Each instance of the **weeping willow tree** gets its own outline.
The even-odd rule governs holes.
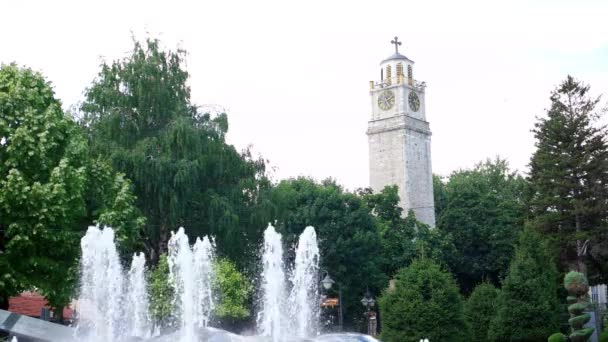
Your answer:
[[[82,105],[82,124],[87,130],[93,155],[107,160],[133,182],[139,208],[147,218],[145,243],[149,254],[154,260],[165,251],[170,232],[183,225],[190,236],[210,234],[217,238],[222,253],[241,265],[250,257],[251,245],[257,244],[268,217],[264,214],[266,205],[259,194],[269,188],[270,183],[265,176],[265,165],[262,159],[253,159],[249,151],[238,152],[224,140],[229,126],[226,113],[212,114],[203,112],[191,102],[188,73],[184,68],[185,51],[164,51],[157,40],[148,39],[145,43],[135,41],[133,51],[124,59],[102,64],[101,70],[86,94],[86,99]]]

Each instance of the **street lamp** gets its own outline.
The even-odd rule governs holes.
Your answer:
[[[341,285],[338,282],[338,293],[339,291],[338,305],[339,313],[338,311],[339,326],[339,330],[342,331],[343,325],[343,320],[342,299]],[[328,290],[332,288],[333,284],[337,283],[332,279],[327,271],[325,271],[325,276],[320,282],[325,290]]]
[[[369,312],[370,307],[372,307],[375,305],[375,301],[372,297],[370,292],[369,289],[367,289],[363,299],[361,299],[361,303],[366,307],[367,312]]]
[[[326,290],[329,290],[335,282],[329,275],[330,274],[326,272],[326,274],[322,281],[321,282],[323,286]]]
[[[361,300],[361,303],[366,307],[367,329],[367,334],[370,335],[375,335],[375,325],[372,325],[372,312],[370,312],[370,307],[372,307],[375,305],[375,301],[371,295],[371,294],[368,288],[367,288],[364,296]],[[375,313],[373,318],[374,324],[375,322]]]

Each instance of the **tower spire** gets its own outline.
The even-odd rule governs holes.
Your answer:
[[[398,54],[398,46],[402,44],[402,43],[398,41],[398,37],[396,36],[395,35],[394,40],[391,40],[391,44],[394,44],[395,46],[395,53]]]

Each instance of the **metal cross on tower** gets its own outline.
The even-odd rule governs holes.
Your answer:
[[[402,44],[402,43],[398,41],[398,37],[396,35],[394,39],[394,40],[390,41],[392,42],[390,43],[395,45],[395,50],[397,54],[398,52],[398,46]]]

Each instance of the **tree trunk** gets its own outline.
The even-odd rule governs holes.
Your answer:
[[[584,242],[578,239],[577,238],[576,245],[577,258],[576,263],[577,267],[577,271],[587,276],[587,269],[585,263],[585,257],[587,252],[587,248],[589,241],[588,239]],[[576,214],[575,218],[575,222],[576,232],[579,233],[581,232],[580,215]]]
[[[55,310],[55,319],[59,324],[63,324],[64,323],[63,320],[64,319],[63,314],[63,306],[58,307],[54,308]]]
[[[164,222],[159,225],[159,231],[158,252],[158,256],[159,256],[167,251],[168,235],[168,229],[165,222],[164,224]]]
[[[0,301],[0,309],[4,310],[8,310],[9,306],[9,297],[4,295],[0,298],[2,298]]]

